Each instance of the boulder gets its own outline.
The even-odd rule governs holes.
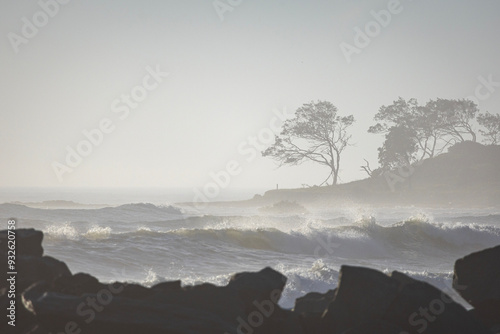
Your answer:
[[[102,289],[106,287],[106,285],[99,282],[97,278],[85,273],[78,273],[74,275],[64,275],[56,278],[50,288],[51,291],[58,292],[64,294],[76,296],[80,296],[86,293],[96,293]]]
[[[323,294],[313,292],[309,293],[304,296],[297,299],[294,307],[293,312],[301,317],[301,320],[306,333],[318,333],[320,329],[319,325],[321,321],[321,317],[324,313],[328,307],[330,303],[334,298],[336,290],[330,290]]]
[[[21,292],[33,284],[40,281],[45,281],[51,283],[59,276],[67,276],[71,275],[70,271],[65,263],[48,256],[39,257],[31,256],[18,256],[16,259],[16,292]],[[7,287],[7,280],[8,276],[6,271],[0,271],[0,289]]]
[[[16,260],[16,268],[17,272],[15,288],[16,292],[16,330],[20,333],[31,333],[37,326],[37,320],[34,315],[23,307],[22,297],[21,293],[32,285],[38,282],[52,282],[58,277],[71,275],[71,274],[66,264],[51,257],[45,256],[41,257],[29,256],[19,256]],[[11,299],[7,297],[8,287],[6,286],[0,289],[0,306],[5,310],[6,305]],[[0,324],[0,333],[8,329],[7,322],[3,321]],[[7,272],[0,272],[1,281],[1,285],[7,282],[5,276]]]
[[[399,282],[376,270],[367,268],[347,266],[342,266],[339,275],[339,283],[334,300],[330,304],[322,320],[322,325],[324,333],[342,333],[364,322],[374,322],[382,318],[398,294]]]
[[[212,333],[222,333],[231,331],[233,327],[230,323],[221,318],[216,314],[203,310],[183,306],[165,301],[151,300],[145,301],[116,296],[110,300],[101,299],[101,304],[95,295],[85,295],[80,297],[51,292],[46,292],[47,287],[40,284],[32,287],[23,293],[23,299],[26,308],[35,314],[41,325],[45,330],[53,332],[85,332],[97,334],[116,333]]]
[[[284,276],[269,268],[256,273],[243,273],[234,275],[227,286],[221,287],[210,284],[183,287],[177,282],[162,283],[152,288],[145,288],[137,285],[118,283],[103,285],[90,275],[80,274],[56,279],[53,284],[41,283],[34,285],[23,293],[23,304],[34,315],[44,330],[55,332],[65,332],[69,323],[70,329],[99,334],[112,332],[127,333],[239,333],[237,332],[261,334],[287,332],[285,333],[304,334],[302,324],[298,316],[292,312],[281,309],[273,298],[280,296],[285,283]]]
[[[16,256],[30,256],[41,257],[43,254],[42,242],[43,238],[43,232],[33,229],[18,229],[12,231],[4,230],[0,231],[0,252],[7,252],[8,248],[8,240],[9,233],[14,232],[15,234],[15,250]]]
[[[287,278],[280,273],[268,267],[256,273],[250,272],[246,272],[235,274],[230,280],[227,286],[228,289],[232,289],[238,291],[242,299],[251,302],[254,300],[268,300],[273,299],[278,300],[281,298],[281,294],[286,284]]]
[[[384,316],[382,320],[400,327],[412,334],[424,333],[429,334],[439,333],[443,334],[450,333],[456,334],[489,333],[486,327],[484,326],[471,316],[463,306],[457,303],[449,296],[435,287],[425,282],[415,280],[399,272],[392,272],[391,278],[400,282],[400,285],[398,294]]]
[[[182,281],[178,280],[177,281],[163,282],[157,284],[153,286],[152,287],[153,290],[168,291],[182,290],[181,289],[181,282]]]
[[[8,297],[8,288],[2,288],[0,291],[0,307],[3,311],[3,318],[0,324],[0,333],[11,333],[13,328],[8,322],[15,320],[15,328],[18,333],[26,333],[36,327],[37,323],[36,318],[22,306],[22,300],[20,294],[16,293],[15,306],[16,310],[15,315],[15,319],[10,318],[5,316],[10,314],[10,311],[5,311],[10,307],[12,299]]]
[[[410,334],[419,334],[424,332],[428,334],[452,334],[489,334],[488,330],[469,314],[465,308],[455,302],[448,296],[436,288],[427,283],[415,280],[399,272],[394,272],[389,276],[372,269],[346,266],[342,266],[340,273],[338,290],[322,319],[321,332],[330,333],[343,333],[362,325],[370,326],[376,323],[383,323],[401,329]]]
[[[116,282],[109,284],[100,283],[97,278],[85,273],[78,273],[71,276],[64,275],[55,279],[49,290],[53,292],[57,292],[63,294],[75,296],[81,296],[85,294],[97,294],[103,290],[119,290],[120,296],[129,298],[140,299],[155,296],[159,292],[163,292],[163,293],[182,290],[180,281],[168,282],[159,283],[150,289],[138,284],[132,284],[124,282]]]
[[[57,278],[61,276],[70,276],[71,272],[65,263],[48,256],[38,257],[25,256],[17,258],[17,272],[18,272],[16,284],[18,291],[23,291],[31,285],[40,281],[44,281],[48,283],[52,283]]]
[[[500,332],[500,300],[489,300],[476,305],[475,308],[469,311],[476,319],[482,323],[487,327],[494,333]]]
[[[468,302],[475,307],[470,312],[476,319],[495,332],[500,331],[500,246],[498,246],[470,254],[460,259],[455,262],[453,285],[454,289]]]
[[[468,302],[472,305],[475,306],[489,300],[500,300],[500,246],[487,249],[465,256],[455,262],[454,273],[453,286],[458,293]]]
[[[320,316],[325,312],[328,307],[330,303],[334,298],[336,290],[330,290],[323,294],[314,292],[312,292],[307,294],[302,297],[296,299],[295,304],[293,311],[300,314],[305,314],[309,316],[316,315]]]
[[[21,293],[30,286],[35,283],[41,281],[51,282],[57,277],[71,274],[66,264],[51,257],[43,256],[43,249],[41,245],[43,237],[43,232],[32,229],[20,229],[15,231],[16,235],[15,244],[15,266],[13,271],[18,273],[15,275],[15,288],[16,322],[16,332],[21,333],[42,333],[38,327],[36,317],[30,312],[23,307]],[[12,299],[8,297],[11,287],[7,280],[12,275],[7,275],[7,270],[0,270],[0,307],[4,310],[9,306]],[[0,263],[1,267],[7,269],[8,251],[8,230],[0,231]],[[7,332],[13,328],[5,321],[0,322],[0,333]]]
[[[378,321],[370,322],[362,324],[346,331],[341,334],[366,334],[370,333],[377,334],[404,334],[405,332],[400,328],[392,324],[384,322]]]
[[[345,334],[379,333],[390,334],[492,334],[500,330],[500,274],[500,246],[466,256],[455,263],[454,288],[476,308],[468,311],[437,288],[396,271],[388,275],[373,269],[348,266],[341,267],[338,287],[324,294],[310,293],[296,300],[294,311],[283,310],[278,303],[286,283],[286,277],[271,268],[265,268],[260,271],[235,274],[226,286],[217,286],[208,283],[183,287],[180,281],[158,283],[150,289],[140,285],[116,282],[109,284],[100,283],[97,278],[85,273],[71,274],[65,263],[44,255],[41,247],[42,233],[34,230],[18,230],[21,245],[16,261],[17,279],[16,284],[19,332],[37,334],[78,332],[89,333],[171,333],[175,334],[214,333],[221,334],[232,333],[273,334],[277,333],[298,334],[314,333]],[[6,270],[0,273],[0,307],[8,307]],[[0,233],[0,253],[5,263],[6,232]],[[7,332],[6,322],[1,322],[0,332]]]

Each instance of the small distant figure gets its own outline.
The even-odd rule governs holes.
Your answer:
[[[276,186],[276,190],[280,189],[279,188],[277,183]]]

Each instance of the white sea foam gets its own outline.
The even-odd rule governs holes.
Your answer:
[[[94,225],[87,229],[83,231],[73,224],[69,223],[62,224],[53,224],[47,227],[44,231],[46,238],[50,240],[61,239],[78,240],[84,238],[90,240],[101,240],[109,238],[112,233],[112,229],[109,227],[103,227],[96,225]]]
[[[87,230],[82,236],[90,240],[101,240],[106,239],[110,236],[112,231],[110,227],[101,227],[96,225]]]
[[[312,291],[325,292],[336,287],[340,266],[346,264],[366,266],[387,271],[397,270],[442,289],[450,289],[454,261],[468,253],[500,244],[500,216],[486,213],[455,218],[459,213],[451,212],[434,216],[431,212],[419,213],[413,211],[407,215],[408,219],[399,219],[402,209],[396,213],[383,211],[384,220],[377,221],[375,210],[358,208],[354,209],[344,208],[333,213],[324,212],[315,216],[231,216],[235,211],[222,211],[218,216],[215,208],[207,216],[185,217],[168,207],[164,208],[147,204],[132,204],[114,208],[79,210],[46,210],[29,208],[19,205],[0,205],[0,212],[5,216],[18,217],[24,228],[36,220],[31,226],[43,229],[45,236],[44,247],[50,255],[65,261],[73,272],[88,272],[104,280],[127,280],[150,286],[164,280],[182,279],[183,286],[208,282],[219,285],[226,285],[232,273],[243,271],[254,271],[270,266],[283,273],[288,280],[280,305],[292,308],[296,298]]]
[[[76,240],[79,238],[79,234],[75,227],[70,224],[71,223],[66,223],[64,224],[54,224],[49,226],[44,230],[44,234],[47,239],[65,239]]]

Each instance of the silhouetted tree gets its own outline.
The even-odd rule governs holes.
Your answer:
[[[374,176],[373,175],[373,171],[370,166],[370,164],[368,160],[364,159],[365,163],[365,165],[360,166],[362,171],[365,171],[368,175],[370,177]]]
[[[411,99],[407,101],[400,97],[398,100],[394,101],[392,105],[380,107],[379,111],[374,118],[378,123],[370,127],[368,132],[373,133],[388,134],[391,129],[398,129],[398,135],[404,134],[411,135],[412,139],[418,145],[418,149],[421,153],[420,159],[434,156],[439,138],[444,134],[441,131],[440,122],[438,113],[431,114],[423,107],[418,105],[417,99]],[[402,129],[413,130],[402,132]],[[390,154],[385,148],[386,155]],[[380,159],[380,149],[379,151],[379,161]]]
[[[389,130],[385,136],[385,140],[382,147],[378,148],[379,154],[379,161],[380,165],[383,170],[390,170],[404,166],[410,166],[416,159],[415,155],[418,150],[418,146],[416,142],[414,130],[400,126],[396,126],[389,129]]]
[[[477,106],[473,101],[462,99],[456,100],[440,99],[439,99],[429,101],[425,107],[426,111],[434,115],[439,115],[439,125],[443,130],[445,136],[447,135],[453,138],[455,142],[462,142],[469,140],[476,142],[477,140],[477,136],[474,130],[472,123],[479,111]],[[470,139],[466,137],[470,135]]]
[[[424,106],[420,106],[415,98],[407,101],[401,97],[390,106],[382,106],[374,119],[379,123],[370,127],[368,132],[387,134],[394,131],[386,140],[385,147],[379,148],[379,158],[381,165],[386,167],[400,163],[404,163],[404,146],[408,149],[415,144],[417,148],[415,151],[411,150],[412,159],[422,160],[440,154],[450,145],[468,140],[470,134],[470,140],[476,141],[476,134],[472,125],[478,111],[477,105],[468,100],[453,100],[441,99],[431,100]],[[389,144],[393,137],[403,141],[401,145],[390,146],[401,151],[390,152]],[[403,139],[404,135],[411,136]]]
[[[320,101],[305,104],[296,111],[294,118],[284,121],[280,135],[276,136],[274,144],[261,153],[263,156],[270,157],[279,162],[279,166],[286,165],[298,165],[307,161],[311,161],[328,167],[330,172],[327,178],[321,185],[328,184],[328,181],[331,177],[333,185],[337,184],[340,170],[341,154],[350,143],[351,135],[347,132],[348,128],[355,122],[353,115],[345,116],[339,116],[337,108],[331,103],[326,101]]]
[[[484,142],[488,144],[494,145],[498,145],[500,142],[500,114],[492,114],[488,112],[484,114],[480,114],[477,119],[479,124],[485,128],[485,130],[481,129],[480,133],[485,137]]]

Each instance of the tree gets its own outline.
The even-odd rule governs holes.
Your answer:
[[[367,132],[387,134],[392,131],[397,131],[391,135],[403,140],[402,147],[398,145],[388,146],[392,137],[386,137],[386,142],[379,152],[379,160],[383,158],[384,166],[396,165],[404,162],[403,151],[390,152],[390,149],[409,149],[415,144],[417,149],[411,153],[413,158],[415,153],[419,160],[432,157],[443,152],[450,145],[467,140],[469,135],[472,141],[476,141],[476,135],[471,122],[475,119],[478,109],[476,104],[468,100],[453,100],[441,99],[431,100],[424,106],[420,106],[415,98],[405,101],[401,97],[391,105],[381,107],[375,117],[376,125],[370,127]],[[404,134],[412,137],[403,139]],[[392,158],[396,160],[389,161]]]
[[[463,142],[467,140],[466,136],[470,135],[470,141],[477,142],[477,136],[474,130],[471,122],[475,119],[479,110],[476,104],[470,100],[461,99],[457,100],[440,99],[429,101],[426,106],[427,111],[436,114],[440,114],[440,120],[439,125],[442,129],[445,136],[447,135],[453,138],[455,142]]]
[[[387,134],[391,131],[398,131],[399,136],[403,134],[412,135],[411,140],[417,143],[418,149],[421,153],[420,159],[434,155],[438,139],[441,135],[436,124],[438,123],[436,119],[438,115],[432,115],[419,105],[417,99],[411,99],[407,101],[400,97],[398,100],[394,101],[392,105],[380,107],[379,111],[374,118],[378,123],[369,128],[368,132],[378,134]],[[402,129],[412,129],[413,131],[408,131],[402,132]],[[385,155],[390,154],[386,149],[380,148],[385,151]],[[379,151],[379,161],[380,159],[380,149]]]
[[[485,137],[484,142],[488,144],[494,145],[498,145],[500,142],[500,114],[493,115],[488,112],[484,114],[480,114],[477,119],[479,124],[485,128],[485,130],[479,130],[481,134]]]
[[[419,107],[417,99],[411,99],[407,101],[400,97],[400,98],[392,103],[394,104],[387,106],[381,106],[374,118],[378,123],[375,125],[369,128],[368,132],[373,133],[386,133],[390,127],[396,125],[408,128],[412,127]]]
[[[365,163],[365,165],[360,166],[362,171],[366,172],[370,178],[371,177],[372,177],[374,172],[371,168],[368,160],[364,159]]]
[[[337,108],[331,103],[326,101],[319,101],[305,104],[296,111],[294,118],[286,120],[283,125],[281,133],[275,137],[275,143],[264,151],[262,153],[263,156],[272,158],[279,162],[279,166],[288,165],[298,165],[308,161],[314,162],[329,168],[329,175],[321,185],[328,184],[328,180],[332,178],[332,185],[337,184],[340,170],[341,154],[350,144],[351,136],[347,131],[348,129],[355,121],[353,115],[345,116],[339,116]]]
[[[383,170],[390,170],[405,166],[410,166],[415,160],[415,155],[418,150],[418,146],[416,142],[414,130],[401,126],[396,126],[389,129],[388,133],[386,134],[384,143],[382,147],[378,149],[379,151],[379,162]]]

